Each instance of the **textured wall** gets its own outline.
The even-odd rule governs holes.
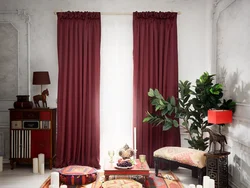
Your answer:
[[[212,0],[128,0],[124,1],[120,0],[41,0],[0,0],[1,10],[8,10],[25,9],[29,14],[31,19],[30,32],[30,52],[31,64],[30,69],[31,77],[29,81],[31,90],[31,96],[32,96],[40,92],[40,86],[32,86],[32,71],[49,70],[51,80],[51,84],[46,86],[50,92],[48,99],[48,107],[56,107],[57,91],[58,66],[57,63],[57,18],[54,12],[57,11],[94,11],[120,13],[131,13],[131,19],[133,11],[178,11],[182,13],[178,17],[178,26],[179,70],[179,79],[193,81],[206,71],[210,72],[211,62],[211,25],[212,21],[211,10]],[[21,79],[20,84],[27,88],[26,82]],[[184,146],[188,146],[183,139],[185,136],[183,132],[182,140]],[[109,15],[113,19],[120,16],[118,15]],[[25,53],[21,51],[19,55],[21,58]],[[20,49],[26,46],[20,45]],[[113,44],[118,41],[112,41]],[[112,54],[112,52],[108,52],[107,53]],[[20,66],[22,66],[22,60]]]
[[[249,11],[250,5],[250,0],[239,0],[235,1],[231,0],[223,0],[224,5],[224,9],[222,9],[221,14],[218,20],[217,35],[217,69],[218,81],[224,85],[226,98],[233,98],[237,103],[236,112],[234,115],[234,120],[232,124],[224,128],[224,132],[227,134],[228,142],[228,148],[231,153],[229,156],[229,172],[231,176],[232,185],[236,187],[245,188],[250,187],[250,136],[250,116],[249,118],[250,111],[250,64],[249,66],[250,58],[249,52],[250,50],[250,38],[249,34],[250,30],[250,24],[249,19],[250,15]],[[226,4],[230,5],[227,8]]]
[[[46,86],[50,92],[48,99],[49,106],[56,106],[57,90],[57,75],[58,71],[57,62],[57,49],[56,36],[57,18],[53,11],[65,11],[70,10],[112,12],[121,13],[123,12],[130,13],[134,11],[179,11],[182,13],[178,17],[179,58],[179,75],[180,79],[187,79],[194,81],[203,71],[210,71],[210,64],[207,51],[207,47],[208,43],[207,38],[210,34],[207,29],[206,0],[136,0],[138,1],[130,0],[125,1],[117,0],[77,0],[73,1],[69,0],[45,0],[41,1],[37,0],[1,0],[1,9],[7,10],[26,9],[31,16],[31,72],[39,70],[50,70],[51,84]],[[31,95],[39,93],[40,87],[31,85]],[[114,17],[120,15],[113,15]]]
[[[249,41],[250,39],[249,34],[250,28],[250,24],[249,20],[250,12],[248,11],[250,6],[250,1],[246,0],[239,0],[234,3],[228,8],[222,14],[218,23],[218,63],[217,70],[221,76],[220,78],[223,83],[224,81],[227,96],[234,98],[237,102],[250,104],[250,64],[249,66],[250,58],[250,52],[249,54],[250,45]]]
[[[15,99],[18,91],[18,38],[18,32],[14,26],[10,23],[6,22],[7,23],[0,23],[0,37],[1,41],[0,46],[0,81],[0,88],[5,88],[0,90],[0,99]]]
[[[16,94],[28,94],[28,85],[28,75],[29,71],[28,66],[28,35],[27,18],[23,11],[6,11],[0,10],[0,75],[0,135],[0,155],[3,155],[4,159],[4,162],[9,162],[9,113],[8,109],[13,107],[13,104],[16,99]]]

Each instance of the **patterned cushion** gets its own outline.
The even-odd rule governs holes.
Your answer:
[[[179,147],[164,147],[154,151],[154,157],[156,157],[170,160],[180,162],[178,163],[186,164],[192,166],[199,167],[197,168],[202,168],[206,166],[206,157],[203,155],[207,152],[194,149]]]
[[[93,182],[96,181],[97,175],[97,170],[94,168],[88,166],[70,165],[72,166],[68,166],[60,170],[59,175],[60,173],[60,182],[67,185],[85,185]]]
[[[115,180],[110,180],[105,182],[102,184],[102,188],[142,188],[142,184],[139,183],[133,180],[129,179],[113,179]]]

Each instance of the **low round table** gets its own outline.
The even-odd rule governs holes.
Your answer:
[[[142,184],[141,184],[138,182],[134,180],[130,179],[115,179],[113,180],[106,181],[102,184],[102,188],[112,188],[116,187],[123,188],[142,188]]]

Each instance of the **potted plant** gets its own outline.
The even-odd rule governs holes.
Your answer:
[[[202,150],[206,149],[208,145],[208,137],[204,138],[203,131],[201,131],[210,125],[207,120],[207,114],[209,109],[225,109],[235,111],[235,102],[231,99],[228,100],[222,99],[223,95],[222,85],[218,83],[213,84],[213,79],[215,75],[211,75],[205,72],[196,80],[196,84],[192,90],[191,86],[191,82],[187,81],[179,81],[178,87],[179,99],[172,96],[167,98],[166,101],[157,89],[150,89],[148,93],[149,98],[152,105],[154,109],[154,112],[147,112],[147,116],[144,118],[143,122],[147,122],[155,126],[163,125],[163,131],[167,131],[173,126],[178,127],[179,125],[183,127],[189,135],[189,139],[188,137],[187,140],[191,148]],[[180,123],[178,122],[180,119]]]

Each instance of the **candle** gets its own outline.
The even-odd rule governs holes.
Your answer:
[[[210,185],[210,177],[208,176],[203,176],[203,188],[211,188]]]
[[[209,188],[215,188],[215,180],[214,179],[210,179],[209,184],[210,185]]]
[[[33,173],[38,173],[38,158],[33,158]]]
[[[190,188],[195,188],[195,185],[194,184],[190,184],[189,187]]]
[[[3,170],[3,158],[4,157],[0,156],[0,172],[4,171]]]
[[[196,188],[202,188],[202,185],[197,185]]]
[[[60,188],[67,188],[67,185],[61,185]]]
[[[54,185],[55,187],[56,188],[60,187],[59,186],[59,173],[57,172],[52,172],[51,175],[51,185]]]
[[[39,170],[40,168],[40,174],[44,174],[44,170],[45,166],[44,168],[44,163],[40,163]]]
[[[44,160],[45,156],[43,153],[39,153],[41,154],[38,154],[38,168],[39,168],[41,167],[39,166],[43,163],[44,163],[45,158]],[[41,172],[40,173],[40,168],[39,170],[40,174]]]
[[[134,150],[136,150],[136,127],[134,127]]]

